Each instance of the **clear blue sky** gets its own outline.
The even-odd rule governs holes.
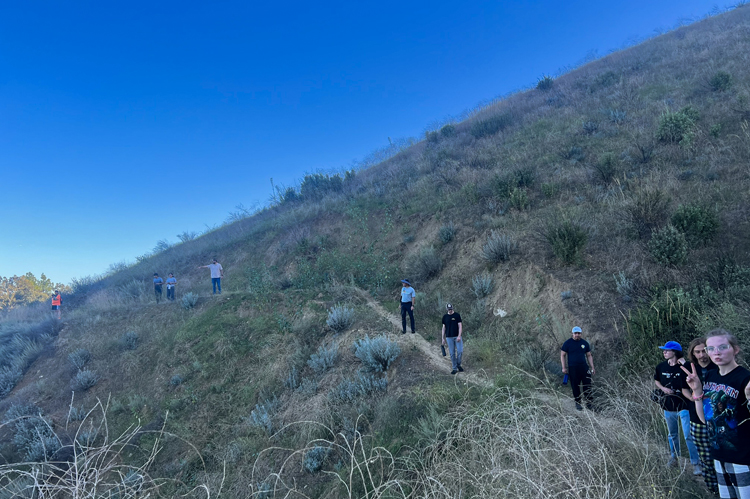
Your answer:
[[[475,106],[479,102],[535,83],[538,77],[576,63],[595,50],[601,56],[631,40],[706,14],[717,4],[692,0],[529,1],[421,2],[311,2],[169,1],[161,2],[25,1],[0,3],[0,171],[3,213],[0,217],[0,276],[43,272],[56,282],[103,272],[112,262],[129,261],[153,248],[158,240],[178,241],[175,235],[185,230],[199,231],[222,222],[240,202],[247,207],[265,204],[271,195],[270,179],[291,186],[307,172],[338,170],[388,144],[387,139],[422,135],[426,126]]]

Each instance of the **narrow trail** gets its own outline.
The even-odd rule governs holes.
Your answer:
[[[356,291],[377,314],[393,325],[396,332],[396,341],[402,349],[405,347],[413,347],[419,350],[433,367],[437,370],[449,373],[451,369],[451,362],[449,356],[443,357],[439,349],[439,343],[432,344],[427,341],[419,334],[401,334],[401,321],[400,317],[387,311],[384,307],[374,300],[370,294],[360,288],[355,288]],[[486,377],[483,373],[472,372],[469,369],[456,375],[458,380],[462,380],[482,387],[491,388],[494,386],[493,382]]]

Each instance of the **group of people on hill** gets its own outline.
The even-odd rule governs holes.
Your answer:
[[[177,281],[173,273],[169,273],[165,282],[157,273],[153,273],[153,278],[154,290],[156,302],[160,303],[163,291],[162,287],[166,284],[167,290],[167,300],[171,301],[175,301],[175,289]],[[197,267],[210,269],[213,290],[213,294],[221,294],[221,279],[224,275],[223,268],[221,264],[214,258],[211,264]]]
[[[166,285],[167,291],[167,301],[175,301],[175,290],[177,281],[173,273],[169,273],[166,281],[155,272],[153,278],[154,291],[156,302],[160,304],[163,294],[163,286]],[[213,294],[221,294],[221,283],[224,273],[222,265],[214,258],[211,264],[197,267],[210,269],[211,278],[212,282]],[[56,314],[57,319],[61,320],[62,296],[58,290],[55,290],[51,300],[53,314]]]
[[[677,341],[669,341],[658,347],[662,352],[665,360],[657,365],[654,374],[655,389],[652,398],[660,404],[668,428],[669,466],[678,466],[680,453],[679,427],[682,429],[694,475],[702,475],[706,485],[713,494],[722,498],[750,499],[750,387],[750,371],[739,365],[737,359],[740,349],[737,338],[726,330],[716,329],[690,342],[685,357],[682,346]],[[593,356],[589,343],[583,339],[583,330],[577,326],[571,330],[572,336],[563,343],[560,354],[564,383],[570,382],[577,410],[592,409],[591,380],[595,372]],[[442,347],[448,346],[452,364],[451,374],[464,371],[461,363],[463,351],[463,328],[460,315],[449,302],[442,320]],[[399,305],[402,319],[402,334],[406,334],[407,325],[406,316],[410,318],[411,332],[415,334],[414,311],[416,293],[407,279],[402,281]]]
[[[668,440],[671,455],[668,465],[677,465],[679,453],[679,429],[681,425],[695,475],[702,475],[709,490],[723,498],[750,499],[750,411],[748,407],[750,396],[750,371],[739,365],[737,359],[740,349],[737,338],[726,330],[718,329],[708,332],[705,337],[693,339],[688,346],[686,360],[682,347],[678,342],[670,341],[660,347],[666,360],[657,366],[654,376],[657,399],[663,409],[669,432]]]

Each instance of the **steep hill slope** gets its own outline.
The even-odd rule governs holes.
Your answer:
[[[482,109],[468,120],[428,133],[424,141],[375,167],[341,176],[307,175],[298,188],[281,192],[277,204],[257,214],[168,249],[110,275],[79,284],[66,309],[62,329],[50,328],[24,377],[0,403],[0,414],[15,404],[33,404],[43,410],[67,444],[79,426],[68,424],[71,387],[75,389],[74,407],[87,409],[110,397],[108,421],[113,433],[138,423],[160,429],[168,412],[167,429],[193,444],[166,438],[148,473],[179,479],[161,488],[166,496],[202,483],[231,497],[267,497],[293,489],[309,497],[364,497],[367,490],[397,496],[482,497],[653,497],[675,490],[701,497],[697,484],[659,465],[667,447],[653,443],[663,432],[657,409],[644,399],[648,389],[629,379],[654,361],[655,346],[671,338],[685,341],[711,327],[728,326],[746,342],[750,276],[748,193],[750,8],[739,8],[609,56]],[[571,415],[555,386],[559,347],[573,325],[581,325],[595,348],[599,373],[599,414]],[[440,319],[447,301],[464,317],[467,375],[452,376],[438,357]],[[352,347],[366,337],[397,343],[401,352],[384,373],[367,371]],[[402,277],[410,278],[418,291],[416,313],[419,339],[398,335],[396,294]],[[541,471],[566,459],[559,442],[590,452],[611,449],[584,468],[559,468],[567,483],[549,483]],[[148,276],[174,272],[178,279],[178,303],[154,303]],[[29,455],[13,424],[3,426],[1,455],[14,462]],[[226,270],[223,295],[212,296],[205,264],[216,256]],[[352,310],[353,322],[337,331],[326,323],[337,303]],[[21,322],[38,320],[33,310],[4,320],[5,338],[21,335]],[[456,461],[466,464],[465,472],[447,482],[439,472]],[[492,431],[515,428],[506,437],[529,435],[505,447]],[[356,473],[383,465],[371,482]],[[148,434],[136,443],[145,450],[154,443]],[[181,303],[188,291],[197,294],[195,305]],[[576,439],[575,426],[589,430],[589,437]],[[119,457],[135,466],[139,453]],[[88,388],[78,369],[90,370]],[[91,359],[72,366],[84,353]]]

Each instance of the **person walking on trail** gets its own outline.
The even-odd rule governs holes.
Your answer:
[[[213,294],[217,294],[217,288],[218,290],[218,294],[221,294],[221,279],[224,275],[223,268],[215,257],[212,264],[207,265],[198,267],[199,268],[209,268],[211,276],[213,290]]]
[[[401,280],[402,285],[400,301],[400,308],[402,320],[402,334],[406,334],[406,314],[408,313],[410,319],[411,333],[414,334],[415,332],[414,309],[416,292],[408,280]]]
[[[582,393],[586,402],[586,406],[590,411],[592,408],[590,391],[591,381],[591,377],[595,372],[592,352],[588,342],[582,339],[582,329],[577,326],[572,329],[572,337],[564,342],[561,348],[561,360],[562,370],[564,374],[568,374],[577,410],[582,411]]]
[[[167,299],[170,301],[175,301],[175,288],[177,281],[174,277],[173,273],[169,273],[166,281],[167,291]]]
[[[157,304],[160,303],[162,296],[162,286],[164,282],[162,278],[158,276],[158,272],[153,274],[153,279],[155,296]]]
[[[57,319],[61,321],[61,315],[62,297],[59,290],[55,290],[51,300],[52,310],[56,311]]]
[[[667,466],[677,466],[680,453],[679,426],[682,427],[683,435],[686,442],[691,462],[695,471],[699,469],[699,455],[690,432],[690,417],[687,407],[688,401],[683,395],[682,390],[686,376],[681,367],[685,362],[681,345],[674,341],[667,341],[665,345],[657,347],[663,351],[664,361],[656,366],[654,380],[656,387],[665,394],[660,400],[660,405],[663,410],[668,430],[668,442],[671,455]]]
[[[705,348],[717,369],[708,371],[702,383],[695,363],[688,369],[682,368],[686,375],[686,383],[690,389],[698,417],[706,424],[714,467],[717,476],[720,498],[750,499],[750,414],[747,403],[750,398],[750,371],[737,364],[737,356],[741,350],[736,337],[726,330],[716,329],[706,334]]]
[[[452,366],[452,370],[451,374],[454,375],[458,372],[463,372],[464,370],[461,365],[463,352],[462,329],[462,320],[460,314],[454,312],[452,304],[448,303],[446,306],[447,313],[442,317],[442,345],[447,345],[449,349]]]
[[[695,409],[695,404],[689,402],[688,407],[690,414],[690,433],[698,452],[700,460],[700,466],[694,466],[694,475],[702,474],[707,488],[715,495],[719,494],[717,478],[713,465],[713,460],[710,455],[710,444],[706,425],[700,420]],[[695,338],[689,345],[686,355],[689,361],[683,366],[691,372],[690,364],[695,364],[698,377],[703,385],[709,371],[717,369],[706,351],[705,338]],[[683,396],[689,401],[692,397],[692,393],[685,379],[682,390]]]

